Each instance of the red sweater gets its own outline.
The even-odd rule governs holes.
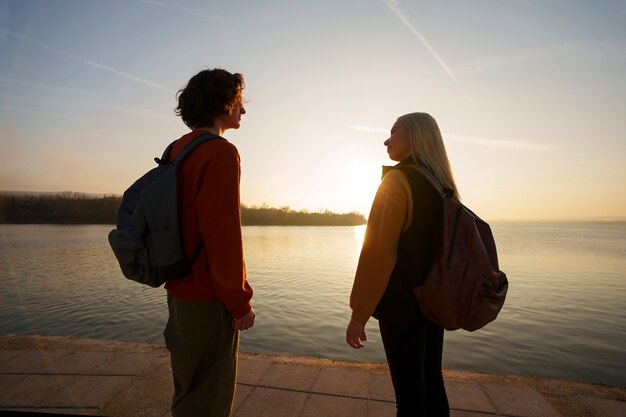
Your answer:
[[[246,278],[240,215],[239,185],[240,179],[240,163],[238,151],[234,145],[224,139],[213,139],[201,144],[183,160],[178,170],[178,205],[185,253],[189,260],[196,251],[200,242],[203,241],[203,248],[195,261],[191,273],[180,280],[171,280],[166,283],[165,288],[174,297],[187,300],[208,301],[221,300],[235,318],[241,318],[250,311],[253,291]],[[180,138],[174,145],[171,152],[170,161],[174,159],[186,145],[199,136],[210,132],[203,130],[196,130]]]

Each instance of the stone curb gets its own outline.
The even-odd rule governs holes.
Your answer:
[[[172,386],[168,352],[164,346],[132,342],[97,340],[66,337],[16,336],[0,336],[0,417],[14,411],[74,415],[143,416],[168,417]],[[395,415],[394,396],[386,364],[379,364],[259,354],[241,352],[233,417],[261,416],[278,417],[383,417]],[[626,417],[626,388],[595,384],[541,378],[445,370],[444,374],[453,417],[507,416],[516,417],[574,417],[579,416]]]

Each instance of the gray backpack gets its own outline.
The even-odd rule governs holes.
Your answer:
[[[169,155],[174,142],[166,148],[161,158],[154,158],[159,165],[146,173],[124,192],[117,218],[117,228],[112,230],[108,236],[109,242],[118,261],[123,274],[127,278],[154,287],[160,287],[166,280],[179,279],[187,275],[202,247],[201,242],[192,259],[188,260],[184,253],[178,215],[178,202],[177,169],[182,160],[200,144],[221,137],[209,134],[198,137],[188,144],[172,163],[168,163]]]

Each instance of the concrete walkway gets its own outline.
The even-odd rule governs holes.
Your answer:
[[[18,336],[0,336],[0,411],[0,416],[9,415],[11,411],[107,416],[143,416],[168,417],[172,386],[168,353],[164,346],[125,342],[56,337]],[[241,353],[239,375],[233,417],[395,417],[394,395],[386,365]],[[572,417],[581,416],[626,417],[626,388],[518,376],[446,371],[445,378],[453,417],[515,416],[520,417]]]

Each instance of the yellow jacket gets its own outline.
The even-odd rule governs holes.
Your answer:
[[[362,248],[350,298],[350,306],[352,310],[352,319],[359,323],[365,325],[375,310],[385,291],[396,262],[398,242],[400,235],[410,227],[412,222],[413,205],[411,188],[404,174],[399,170],[390,170],[384,176],[375,196],[369,216]]]

